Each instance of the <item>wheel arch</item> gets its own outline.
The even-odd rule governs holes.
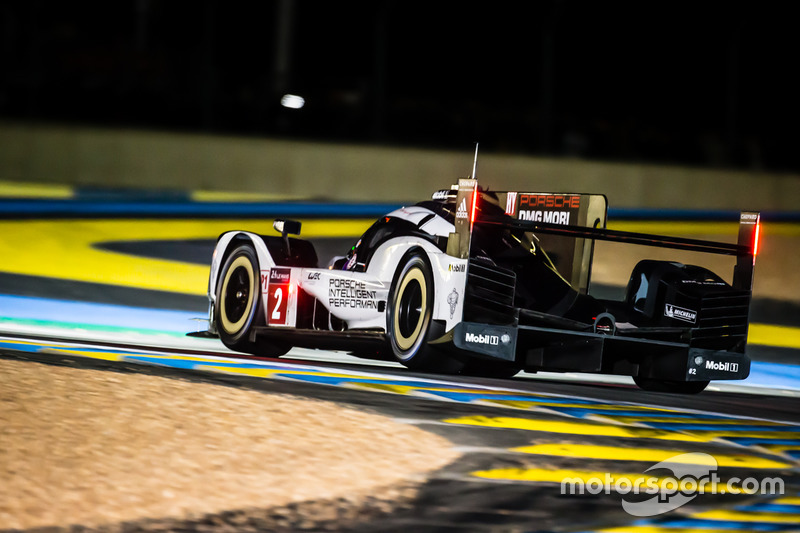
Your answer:
[[[414,252],[420,254],[432,269],[434,280],[434,290],[437,279],[437,273],[434,268],[434,264],[430,256],[435,253],[442,253],[432,243],[420,238],[402,236],[388,240],[380,245],[375,251],[366,271],[381,281],[391,284],[402,260],[410,253]]]
[[[400,236],[385,242],[378,248],[367,268],[367,272],[371,274],[391,288],[394,276],[402,260],[409,251],[416,250],[420,251],[431,269],[433,289],[433,320],[441,325],[442,333],[451,330],[461,319],[460,309],[453,317],[451,313],[451,305],[447,302],[445,293],[449,293],[454,287],[458,292],[458,298],[462,301],[457,304],[463,307],[464,290],[466,282],[466,265],[467,261],[449,256],[428,240],[404,236]],[[458,272],[449,268],[453,264],[463,264],[463,269]]]
[[[238,246],[245,244],[250,245],[255,251],[259,264],[259,269],[268,269],[276,266],[262,238],[256,234],[244,231],[231,231],[222,234],[218,239],[212,258],[212,263],[209,275],[208,298],[212,305],[209,314],[209,319],[213,322],[216,308],[216,289],[219,279],[220,272],[228,258]]]

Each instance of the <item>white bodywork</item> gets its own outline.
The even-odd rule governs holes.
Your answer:
[[[433,302],[432,319],[444,321],[446,331],[450,331],[462,318],[464,291],[466,285],[467,261],[446,254],[426,239],[408,236],[396,237],[385,242],[375,249],[365,272],[319,268],[287,267],[276,265],[261,237],[247,231],[230,231],[221,236],[214,251],[209,278],[208,296],[211,303],[209,313],[210,327],[213,328],[217,284],[223,260],[241,238],[253,246],[257,255],[261,272],[261,304],[264,310],[264,322],[256,326],[296,327],[298,287],[316,298],[332,315],[345,322],[348,329],[386,330],[386,312],[391,285],[401,259],[411,248],[423,251],[430,264],[433,277]],[[416,206],[399,209],[386,215],[410,221],[427,234],[447,238],[454,230],[454,226],[428,209]]]

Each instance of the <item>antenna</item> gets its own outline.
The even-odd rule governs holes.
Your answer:
[[[472,172],[472,176],[471,176],[474,180],[476,177],[477,162],[478,154],[478,150],[479,144],[477,141],[476,144],[474,160]]]

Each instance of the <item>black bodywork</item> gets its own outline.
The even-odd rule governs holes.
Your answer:
[[[453,339],[456,347],[474,352],[487,359],[501,359],[530,371],[563,371],[604,373],[633,376],[641,387],[693,392],[687,382],[695,382],[695,389],[701,390],[709,380],[747,378],[751,363],[745,354],[752,281],[757,214],[743,212],[738,245],[518,220],[506,215],[492,193],[480,192],[472,231],[463,322],[457,326]],[[565,238],[605,240],[737,256],[732,285],[706,268],[666,261],[642,260],[632,271],[623,301],[600,299],[575,289],[557,269],[558,258],[550,257],[536,237],[543,234],[560,235]],[[424,206],[452,221],[457,199],[450,197],[439,201],[421,202]],[[514,342],[479,345],[465,341],[477,335],[492,339],[509,338]]]

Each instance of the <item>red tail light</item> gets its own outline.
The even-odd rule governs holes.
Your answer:
[[[754,257],[758,255],[759,248],[760,242],[760,218],[756,223],[753,241],[753,255]]]
[[[477,201],[478,193],[477,186],[477,182],[472,195],[472,203],[470,213],[470,231],[472,231],[472,227],[474,223],[476,210]]]

